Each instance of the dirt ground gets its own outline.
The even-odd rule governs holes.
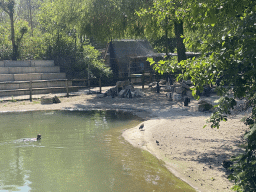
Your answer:
[[[202,128],[206,123],[206,119],[210,117],[210,113],[202,112],[197,112],[198,102],[192,98],[188,107],[184,107],[182,102],[177,102],[169,101],[166,97],[166,93],[162,92],[159,94],[151,92],[149,89],[144,89],[145,96],[138,98],[116,98],[108,97],[100,98],[98,94],[87,94],[87,91],[81,91],[77,94],[68,98],[58,95],[62,103],[54,104],[42,105],[40,99],[36,99],[31,102],[28,100],[19,100],[19,97],[9,98],[9,101],[3,99],[0,103],[0,112],[44,110],[63,110],[67,109],[88,110],[122,110],[131,112],[145,119],[143,131],[139,130],[139,126],[123,131],[123,137],[133,145],[148,151],[166,163],[166,167],[173,173],[196,189],[197,191],[214,192],[219,191],[223,192],[230,191],[233,184],[227,179],[228,173],[222,165],[223,160],[228,159],[232,156],[242,152],[241,145],[243,141],[243,135],[247,127],[239,120],[247,114],[245,113],[231,117],[228,121],[221,124],[220,129],[212,129],[208,124],[206,128]],[[213,103],[219,97],[215,96],[205,98],[201,98]],[[104,87],[102,92],[107,91],[108,87]]]

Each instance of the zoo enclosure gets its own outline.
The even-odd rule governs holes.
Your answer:
[[[78,92],[80,88],[81,89],[87,89],[90,91],[91,88],[99,87],[99,89],[98,93],[102,93],[101,92],[102,85],[101,78],[93,78],[89,79],[65,79],[43,80],[37,80],[9,82],[7,83],[10,84],[19,84],[18,88],[11,89],[5,90],[0,90],[0,93],[5,96],[0,97],[0,100],[5,98],[9,98],[15,96],[19,96],[23,100],[29,99],[31,102],[33,99],[33,95],[39,95],[53,93],[51,94],[58,93],[64,93],[66,97],[69,97],[71,92]],[[141,85],[143,90],[145,84],[150,82],[154,78],[156,78],[152,75],[146,74],[140,74],[125,78],[120,78],[117,80],[121,81],[128,80],[137,85]],[[45,87],[39,87],[34,85],[38,84],[42,84],[43,83],[49,83],[53,84],[55,83],[59,86]],[[0,82],[0,86],[5,84],[6,82]],[[58,82],[62,82],[63,83],[56,83]]]

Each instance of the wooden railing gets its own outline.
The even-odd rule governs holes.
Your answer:
[[[18,86],[23,88],[16,88],[10,89],[0,90],[0,93],[6,92],[13,93],[11,92],[15,93],[16,92],[15,96],[22,95],[29,95],[29,98],[31,102],[32,100],[32,95],[41,94],[40,91],[47,90],[54,90],[49,92],[62,93],[66,93],[66,96],[69,97],[70,90],[71,91],[75,89],[87,88],[88,86],[87,84],[86,86],[87,80],[85,79],[74,79],[70,80],[66,79],[56,79],[54,80],[41,80],[21,81],[14,81],[4,82],[0,82],[0,85],[6,84],[10,85],[11,84],[21,84]],[[35,85],[35,84],[40,83],[45,83],[47,84],[49,82],[66,82],[62,84],[64,85],[56,86],[45,86],[40,87]],[[73,82],[79,82],[79,81],[84,83],[77,84],[79,83],[75,83],[73,86]],[[24,92],[24,94],[17,94],[17,92]],[[59,90],[64,90],[62,91],[57,91]],[[40,93],[35,93],[36,91]]]
[[[29,95],[29,100],[32,101],[32,96],[35,95],[44,93],[40,93],[40,90],[51,90],[53,91],[49,93],[66,93],[67,98],[68,96],[69,98],[70,92],[78,91],[78,89],[87,88],[90,92],[90,81],[94,88],[95,87],[99,87],[99,91],[101,94],[101,78],[97,79],[93,78],[88,81],[88,79],[65,79],[45,80],[20,81],[0,82],[0,85],[7,84],[21,84],[23,85],[18,87],[23,87],[25,88],[10,89],[0,90],[0,94],[2,92],[24,92],[24,94],[14,94],[15,96],[28,95]],[[121,81],[126,80],[134,81],[142,85],[142,88],[144,88],[145,81],[145,77],[143,76],[135,76],[133,77],[126,78],[122,79],[118,79]],[[35,84],[40,83],[46,83],[49,82],[66,82],[62,84],[64,85],[62,86],[50,86],[42,87],[34,86]],[[13,94],[7,94],[10,96]],[[64,90],[62,91],[57,91],[59,90]],[[35,92],[38,91],[38,93]]]

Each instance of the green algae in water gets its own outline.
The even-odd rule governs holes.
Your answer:
[[[142,120],[128,113],[112,111],[93,111],[89,112],[75,111],[48,111],[41,112],[9,113],[1,114],[0,119],[0,191],[66,191],[91,191],[96,192],[143,191],[195,191],[186,184],[175,178],[163,165],[163,163],[149,153],[133,147],[121,137],[122,130],[138,125]],[[42,136],[41,142],[22,142],[22,138],[35,137],[39,132]]]

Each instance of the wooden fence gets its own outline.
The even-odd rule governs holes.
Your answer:
[[[16,96],[29,95],[29,100],[32,101],[32,96],[34,95],[50,93],[65,93],[68,98],[70,94],[70,92],[75,92],[79,90],[79,89],[86,88],[90,91],[90,83],[94,87],[99,87],[99,91],[101,94],[102,87],[101,78],[97,79],[93,78],[88,81],[88,79],[66,79],[44,80],[39,80],[23,81],[19,81],[9,82],[7,83],[9,84],[22,84],[22,85],[18,87],[22,87],[24,88],[10,89],[0,90],[0,93],[6,92],[11,94],[8,94],[4,95],[8,97],[12,96]],[[135,76],[127,78],[119,79],[118,78],[119,81],[128,80],[138,85],[138,84],[142,85],[143,90],[144,89],[144,85],[147,79],[144,75],[139,75],[141,76]],[[61,86],[39,87],[33,85],[40,83],[46,83],[49,82],[66,82],[61,84],[63,85]],[[0,82],[0,86],[2,84],[4,84],[8,82],[4,82]]]

